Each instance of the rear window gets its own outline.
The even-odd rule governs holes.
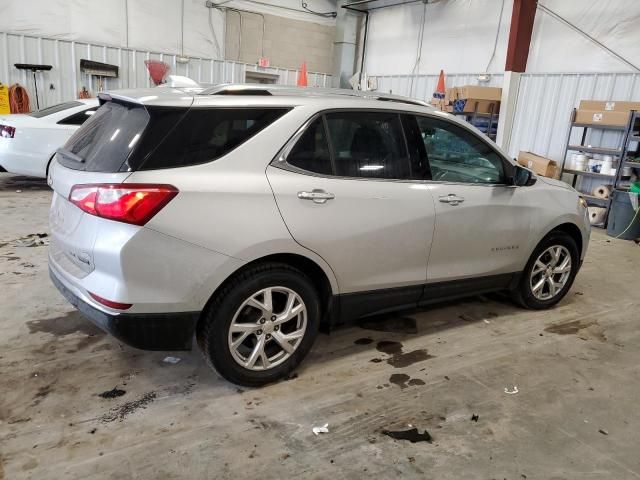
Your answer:
[[[145,128],[149,122],[149,115],[143,105],[112,102],[107,102],[96,111],[72,136],[65,145],[64,150],[74,155],[75,159],[63,154],[58,156],[58,161],[68,168],[97,172],[119,172],[125,165],[131,153],[140,139]]]
[[[58,155],[59,161],[68,168],[99,172],[149,170],[180,167],[204,163],[220,158],[253,136],[287,112],[288,108],[196,108],[146,107],[112,101],[106,103],[70,138],[64,149],[74,155]]]
[[[81,125],[88,120],[90,116],[94,114],[98,107],[97,106],[79,112],[63,119],[57,122],[58,124],[63,125]]]
[[[74,101],[70,101],[42,109],[35,112],[30,113],[29,115],[36,118],[40,118],[57,113],[58,113],[71,108],[82,106],[83,104],[82,102]]]

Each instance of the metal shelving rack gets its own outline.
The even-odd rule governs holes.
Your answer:
[[[571,117],[571,122],[561,169],[561,175],[566,174],[573,175],[572,185],[575,189],[578,178],[583,177],[599,178],[613,186],[613,190],[620,189],[624,180],[623,167],[631,165],[640,168],[640,155],[635,162],[629,160],[629,149],[632,142],[640,142],[640,133],[636,127],[640,118],[640,112],[634,110],[630,112],[627,124],[622,126],[610,125],[598,125],[575,123],[576,110],[574,107]],[[608,175],[586,171],[580,171],[565,168],[568,152],[574,152],[610,155],[617,159],[616,175]],[[616,148],[594,147],[585,145],[588,129],[606,131],[617,131],[622,133],[621,140]],[[580,192],[588,204],[596,206],[605,207],[606,211],[604,223],[600,225],[594,225],[602,228],[606,228],[613,195],[605,199],[599,198],[588,193]],[[571,136],[574,128],[583,128],[581,141],[578,146],[570,144]]]
[[[623,182],[625,177],[622,176],[622,170],[625,166],[634,168],[635,169],[640,169],[640,111],[632,111],[630,121],[628,133],[627,132],[625,147],[617,177],[616,188],[618,190],[629,191],[629,185],[624,185]],[[636,141],[636,149],[631,152],[631,145]]]
[[[475,101],[474,110],[471,112],[449,112],[454,115],[459,116],[464,116],[466,121],[479,128],[476,124],[476,120],[480,118],[488,118],[488,123],[486,135],[491,139],[495,140],[497,134],[492,132],[495,123],[496,131],[499,117],[499,112],[497,108],[497,103],[490,103],[490,112],[483,113],[477,111],[478,107],[478,101]]]

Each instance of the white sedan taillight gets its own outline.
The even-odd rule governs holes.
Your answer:
[[[5,125],[0,124],[0,137],[5,138],[14,138],[16,130],[16,128],[11,126]]]
[[[92,215],[107,219],[141,226],[145,224],[179,193],[177,188],[171,185],[143,184],[84,184],[73,186],[69,196],[70,201],[84,211]]]

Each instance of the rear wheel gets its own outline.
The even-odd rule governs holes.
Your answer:
[[[543,309],[548,308],[556,304],[566,295],[572,284],[579,267],[579,252],[575,241],[567,234],[563,232],[552,232],[539,243],[529,260],[523,274],[518,287],[514,292],[514,299],[522,306],[533,309]]]
[[[198,341],[207,360],[224,378],[234,383],[247,386],[260,386],[283,378],[299,365],[310,349],[317,334],[320,317],[320,305],[318,295],[312,283],[304,273],[285,264],[272,263],[257,266],[238,275],[226,285],[205,313],[202,324],[198,330]]]

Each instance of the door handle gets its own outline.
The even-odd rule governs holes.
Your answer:
[[[315,189],[310,192],[304,191],[300,191],[297,195],[299,199],[306,200],[311,200],[315,203],[319,204],[323,204],[330,200],[335,198],[335,195],[320,189]]]
[[[447,203],[453,206],[459,205],[460,203],[464,202],[465,199],[454,194],[448,194],[450,195],[440,196],[438,200],[442,203]]]

